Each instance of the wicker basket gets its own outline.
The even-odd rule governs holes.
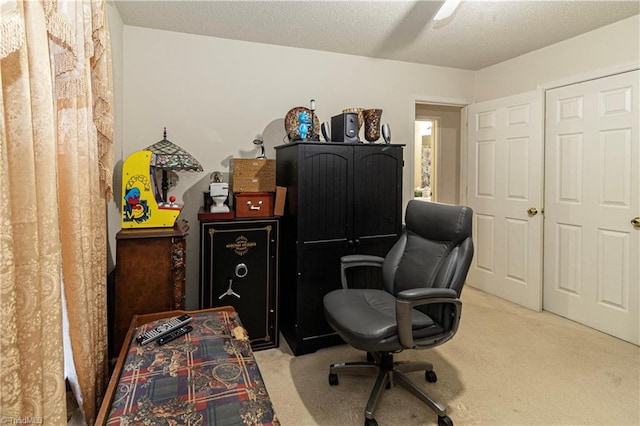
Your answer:
[[[233,158],[230,162],[230,189],[233,193],[250,192],[275,192],[276,188],[275,167],[275,160],[261,159],[255,159]]]

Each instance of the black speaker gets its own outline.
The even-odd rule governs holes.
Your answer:
[[[331,142],[359,142],[358,133],[358,113],[344,113],[331,117]]]
[[[386,123],[382,125],[382,135],[384,140],[386,144],[389,144],[391,141],[391,133],[390,128],[388,123]]]
[[[325,141],[329,142],[331,141],[330,136],[329,123],[327,122],[323,122],[321,125],[321,131]]]

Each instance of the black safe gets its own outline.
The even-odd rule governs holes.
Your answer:
[[[234,306],[248,334],[253,349],[257,350],[277,347],[279,335],[278,322],[278,252],[279,228],[277,219],[238,219],[218,221],[208,219],[211,215],[201,213],[199,217],[200,223],[201,256],[200,263],[200,309],[224,306]]]

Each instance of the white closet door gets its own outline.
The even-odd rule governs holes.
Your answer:
[[[543,142],[541,95],[535,91],[518,95],[470,105],[468,110],[467,181],[467,204],[474,209],[473,231],[474,235],[475,255],[470,269],[467,284],[534,310],[540,310],[542,301],[542,264],[542,159]]]
[[[544,258],[544,291],[543,308],[550,311],[633,343],[640,344],[640,227],[634,227],[632,220],[640,215],[640,159],[639,128],[640,104],[638,88],[639,76],[638,70],[550,90],[546,94]]]

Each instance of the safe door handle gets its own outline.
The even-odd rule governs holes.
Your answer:
[[[247,200],[247,205],[248,205],[250,210],[260,210],[263,203],[263,201],[258,201],[258,205],[256,206],[255,207],[250,199],[248,202]]]
[[[219,300],[223,299],[226,296],[233,296],[239,299],[242,297],[234,291],[232,290],[233,281],[230,277],[228,280],[228,287],[226,291],[219,296]]]

